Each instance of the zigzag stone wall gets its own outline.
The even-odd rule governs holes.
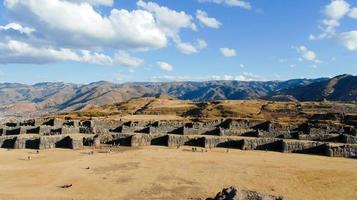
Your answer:
[[[86,145],[92,145],[99,147],[103,144],[127,146],[143,146],[156,145],[172,147],[178,147],[183,145],[206,148],[232,148],[244,150],[254,150],[275,151],[287,153],[300,153],[338,157],[346,157],[355,158],[357,149],[357,133],[353,118],[349,117],[345,123],[332,124],[322,120],[336,116],[318,116],[313,119],[298,126],[293,126],[256,120],[255,121],[226,119],[201,122],[192,122],[186,123],[178,121],[128,121],[86,120],[82,121],[78,120],[37,119],[16,123],[7,123],[0,127],[0,148],[37,148],[41,149],[54,148],[68,148],[79,149]]]

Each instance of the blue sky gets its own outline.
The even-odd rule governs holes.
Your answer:
[[[195,81],[212,80],[282,80],[305,77],[310,78],[332,76],[346,73],[357,75],[357,2],[353,0],[274,0],[270,1],[258,0],[160,0],[156,1],[130,0],[4,0],[0,6],[0,82],[9,82],[32,83],[54,81],[78,83],[86,83],[103,80],[121,83],[137,81],[182,81],[191,80]]]

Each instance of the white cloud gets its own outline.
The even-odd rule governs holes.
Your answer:
[[[139,66],[143,63],[142,59],[131,56],[127,53],[123,51],[119,51],[114,54],[113,58],[109,56],[102,53],[87,51],[89,50],[81,50],[77,52],[67,48],[56,49],[50,46],[42,47],[36,47],[24,42],[13,40],[11,40],[4,43],[0,43],[0,63],[5,64],[11,64],[15,63],[22,64],[43,64],[64,61],[73,61],[78,62],[89,63],[99,65],[120,65],[134,68]]]
[[[27,27],[23,27],[23,26],[17,23],[10,23],[4,26],[0,26],[0,30],[8,31],[9,30],[13,30],[17,31],[21,33],[28,34],[30,34],[35,31],[35,29]]]
[[[181,53],[190,55],[191,54],[198,53],[198,49],[197,51],[196,47],[189,43],[180,43],[176,45],[176,47]]]
[[[211,28],[218,28],[222,25],[221,24],[217,19],[210,17],[209,17],[207,13],[201,10],[197,10],[196,13],[196,18],[204,25]]]
[[[353,18],[357,18],[357,8],[351,8],[349,3],[348,3],[344,0],[332,0],[329,4],[324,7],[324,13],[325,17],[326,18],[321,21],[322,25],[321,30],[323,32],[317,35],[310,34],[309,37],[310,40],[323,39],[327,39],[332,38],[336,36],[336,28],[340,26],[340,20],[346,16],[348,15],[349,17]]]
[[[108,6],[112,6],[113,4],[113,0],[72,0],[70,1],[81,3],[88,3],[92,5],[99,5]]]
[[[242,68],[245,68],[245,65],[243,64],[238,65]]]
[[[71,50],[66,48],[58,49],[54,49],[50,47],[46,47],[38,48],[34,47],[29,44],[19,41],[13,40],[4,43],[0,43],[0,63],[6,64],[11,63],[29,63],[40,64],[52,62],[63,61],[81,61],[81,57]]]
[[[234,49],[226,48],[220,48],[220,51],[223,56],[228,57],[232,57],[236,56],[236,51]]]
[[[114,64],[117,64],[128,67],[133,68],[139,67],[144,61],[142,59],[129,55],[127,52],[120,50],[116,53],[115,54],[113,60]]]
[[[197,41],[196,47],[199,49],[203,49],[207,47],[207,44],[205,40],[199,39]]]
[[[261,76],[253,74],[254,73],[244,72],[242,74],[236,75],[219,75],[211,76],[211,80],[223,80],[230,81],[228,80],[235,81],[254,81],[263,80]]]
[[[91,52],[87,50],[82,50],[82,62],[93,63],[91,64],[102,65],[112,65],[113,63],[113,61],[111,57],[107,55],[95,52]]]
[[[339,39],[342,45],[345,46],[348,50],[355,51],[357,50],[357,31],[352,31],[348,32],[344,32],[340,34]]]
[[[199,40],[194,44],[186,43],[182,43],[180,37],[180,31],[184,28],[196,30],[196,26],[193,22],[193,17],[182,11],[176,11],[153,2],[145,2],[141,0],[137,1],[137,8],[131,11],[124,9],[118,9],[114,8],[110,10],[109,14],[104,14],[98,11],[94,6],[113,6],[113,0],[3,0],[4,7],[8,10],[11,17],[17,23],[11,23],[6,25],[0,26],[0,42],[2,45],[2,50],[8,49],[7,44],[11,41],[15,41],[27,45],[28,51],[32,50],[35,52],[28,54],[28,57],[32,57],[45,49],[52,50],[48,52],[71,52],[79,57],[78,62],[88,62],[103,65],[109,65],[118,64],[126,66],[138,66],[143,62],[141,59],[133,57],[120,49],[131,50],[148,50],[162,48],[167,46],[168,40],[172,39],[181,50],[189,54],[196,53],[201,49],[205,48],[208,44],[203,40]],[[24,58],[25,55],[18,56],[19,61],[14,60],[16,56],[8,54],[2,54],[1,59],[9,63],[18,62],[24,63],[27,59],[31,64],[35,61],[31,58]],[[118,52],[112,57],[104,54],[92,51],[105,51],[112,48]],[[75,60],[65,58],[61,59],[50,56],[51,58],[43,59],[39,59],[39,62],[47,62],[61,60]],[[25,23],[28,27],[21,25]],[[5,55],[9,56],[7,60]]]
[[[244,73],[236,75],[230,75],[226,74],[222,75],[200,76],[170,76],[172,75],[157,76],[151,77],[150,81],[157,82],[170,82],[174,81],[178,82],[187,81],[218,81],[222,80],[229,81],[260,81],[264,80],[262,76],[256,75],[252,73],[244,72]]]
[[[197,0],[201,3],[207,2],[219,4],[222,4],[233,7],[240,7],[246,9],[251,9],[252,6],[251,5],[249,2],[242,0]]]
[[[355,8],[352,8],[349,14],[349,17],[356,19],[357,19],[357,7],[353,7]]]
[[[165,71],[172,71],[173,69],[172,65],[166,62],[158,61],[157,64],[159,67],[160,68]]]
[[[324,12],[327,17],[331,19],[336,19],[336,20],[340,19],[346,15],[349,12],[350,6],[346,1],[342,0],[333,0],[329,5],[325,6]]]
[[[174,23],[177,17],[173,17],[172,22],[174,25],[169,24],[170,28],[166,28],[166,21],[164,21],[162,15],[152,13],[146,10],[136,10],[130,11],[123,9],[112,9],[108,16],[103,15],[96,11],[91,4],[85,3],[77,4],[79,3],[62,0],[25,0],[19,1],[9,0],[5,0],[5,6],[11,13],[15,19],[19,19],[25,24],[29,24],[44,36],[48,40],[57,45],[70,46],[82,48],[90,48],[103,47],[119,49],[121,48],[130,49],[138,49],[145,50],[166,47],[168,36],[173,33],[168,33],[169,29],[174,33],[184,26],[180,22]],[[171,13],[169,9],[166,10]]]
[[[317,59],[317,57],[316,53],[308,49],[308,48],[304,46],[300,46],[296,48],[297,51],[300,55],[299,61],[303,61],[304,60],[312,62],[317,64],[321,63],[321,61]]]
[[[187,14],[183,11],[179,12],[170,9],[166,7],[161,6],[156,3],[152,2],[145,2],[141,0],[137,2],[138,7],[139,7],[153,14],[154,15],[158,25],[169,37],[173,37],[174,39],[178,39],[178,34],[181,28],[189,28],[193,30],[196,30],[196,26],[192,21],[192,16]]]
[[[207,43],[204,40],[198,39],[196,43],[194,44],[189,43],[185,42],[181,42],[177,43],[176,47],[181,53],[189,55],[192,54],[194,54],[200,52],[198,51],[207,47]]]

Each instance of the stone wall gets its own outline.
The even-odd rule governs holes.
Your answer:
[[[353,158],[357,158],[357,146],[355,145],[341,145],[339,146],[328,144],[326,146],[326,155],[332,157],[340,157]]]
[[[226,148],[233,148],[242,149],[243,143],[243,139],[238,139],[226,137],[205,137],[204,140],[204,147],[207,148],[223,147]]]
[[[222,136],[256,136],[258,135],[256,130],[249,128],[235,128],[225,129],[220,127],[219,130],[219,135]]]
[[[286,140],[283,140],[282,143],[282,152],[287,153],[301,153],[310,154],[325,155],[325,144],[324,142],[306,141]]]
[[[331,141],[340,142],[341,140],[341,135],[339,134],[300,134],[302,135],[298,135],[298,139],[301,140],[320,141]]]
[[[113,120],[109,121],[105,120],[89,120],[81,121],[77,120],[43,119],[12,123],[8,123],[0,126],[0,147],[7,148],[38,148],[42,149],[51,148],[69,148],[80,149],[85,145],[89,146],[93,145],[98,146],[102,144],[133,146],[141,146],[158,145],[172,147],[176,147],[184,145],[207,148],[213,148],[217,147],[241,149],[244,150],[259,150],[276,151],[294,153],[301,153],[342,157],[355,157],[357,145],[357,134],[354,126],[343,124],[338,124],[321,120],[318,119],[325,116],[316,116],[316,119],[307,122],[295,127],[291,127],[287,124],[279,124],[268,121],[230,120],[232,119],[200,122],[195,121],[191,123],[163,121],[130,121],[126,122]],[[349,121],[355,120],[355,117],[350,117]]]
[[[39,149],[40,141],[40,137],[38,136],[33,136],[31,137],[17,137],[13,148],[18,149],[28,149],[26,148],[33,149]]]
[[[217,127],[209,128],[198,128],[194,127],[192,128],[188,127],[184,127],[183,130],[183,135],[219,135],[219,129],[215,128]]]
[[[243,144],[242,149],[245,150],[264,150],[277,151],[281,151],[282,147],[282,141],[281,139],[271,138],[246,138],[243,140]]]
[[[40,141],[39,148],[42,149],[61,148],[67,148],[74,149],[78,149],[83,147],[83,140],[80,138],[73,138],[69,136],[61,135],[57,135],[59,136],[42,136],[40,137]]]
[[[0,138],[0,148],[13,148],[15,144],[17,137],[18,136],[3,136],[1,137]]]
[[[169,147],[174,147],[186,145],[191,146],[205,147],[205,137],[199,136],[178,135],[177,135],[168,135],[167,140],[168,138],[168,142],[167,143]]]

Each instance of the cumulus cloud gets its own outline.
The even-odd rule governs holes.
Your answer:
[[[182,11],[178,12],[179,11],[172,10],[166,7],[161,6],[156,3],[152,2],[144,2],[143,0],[139,0],[137,3],[138,7],[139,7],[153,14],[154,15],[158,25],[169,37],[178,38],[178,34],[181,28],[189,28],[193,30],[196,30],[196,26],[192,21],[192,16],[187,14],[186,13]]]
[[[344,16],[349,12],[350,6],[346,1],[342,0],[332,0],[331,3],[325,6],[324,12],[327,17],[331,19],[336,19],[336,20],[340,19]]]
[[[181,53],[190,55],[191,54],[198,53],[198,51],[196,47],[189,43],[187,43],[181,42],[183,43],[178,43],[176,46],[176,47]]]
[[[250,10],[252,6],[251,5],[249,2],[242,0],[197,0],[201,3],[210,2],[208,3],[222,4],[233,7],[239,7]]]
[[[128,49],[146,50],[166,47],[168,38],[179,39],[179,33],[182,28],[196,29],[191,16],[182,11],[180,12],[161,6],[156,3],[150,2],[138,1],[137,5],[140,9],[130,11],[123,9],[112,9],[108,16],[103,15],[94,9],[92,5],[112,5],[113,1],[103,0],[97,0],[87,1],[77,0],[73,1],[63,0],[25,0],[19,1],[9,0],[5,0],[4,5],[9,10],[13,17],[26,24],[30,24],[35,29],[44,37],[56,45],[69,46],[79,48],[112,48],[119,49],[123,48]]]
[[[140,66],[143,62],[143,60],[139,58],[134,57],[130,55],[124,51],[120,50],[115,53],[113,57],[101,53],[84,50],[75,51],[71,49],[65,48],[61,48],[57,49],[49,46],[36,47],[28,43],[20,41],[15,40],[11,40],[6,42],[0,42],[0,64],[10,64],[14,63],[21,64],[43,64],[64,61],[70,61],[87,63],[99,65],[118,65],[133,68]]]
[[[320,28],[322,32],[320,34],[316,35],[310,34],[309,37],[310,40],[322,39],[326,39],[331,38],[336,36],[336,28],[340,26],[340,22],[343,17],[348,16],[352,18],[357,18],[357,8],[351,8],[350,4],[344,0],[332,0],[329,4],[324,7],[324,11],[323,12],[325,17],[321,22],[322,26]]]
[[[173,66],[170,64],[166,62],[158,61],[157,64],[159,67],[161,69],[165,71],[172,71],[173,70]]]
[[[345,46],[348,50],[355,51],[357,50],[357,31],[352,31],[348,32],[344,32],[340,34],[339,39],[342,45]]]
[[[176,11],[153,2],[137,1],[137,9],[131,10],[112,8],[108,14],[103,14],[93,7],[96,6],[113,6],[114,0],[4,0],[3,5],[8,10],[11,17],[16,22],[0,26],[0,40],[2,52],[9,52],[9,44],[17,43],[26,46],[27,56],[19,51],[14,55],[7,53],[1,55],[2,62],[9,63],[24,62],[34,63],[37,56],[40,63],[55,62],[60,60],[85,62],[102,65],[119,65],[131,67],[136,67],[142,65],[143,59],[134,57],[121,49],[144,51],[166,47],[169,40],[173,40],[180,51],[188,54],[197,53],[208,45],[204,40],[198,40],[193,44],[181,42],[180,33],[181,29],[190,29],[195,31],[196,27],[192,16],[182,11]],[[112,57],[95,51],[105,51],[113,48],[116,52]],[[63,60],[54,56],[60,53],[64,55]],[[72,55],[71,60],[66,56]],[[47,49],[49,55],[45,56]]]
[[[82,57],[81,61],[83,62],[90,63],[98,65],[111,65],[113,64],[113,60],[110,56],[100,53],[95,52],[91,52],[87,50],[82,50]]]
[[[126,52],[122,50],[119,50],[114,56],[113,61],[116,65],[117,64],[128,67],[133,68],[139,67],[144,61],[142,59],[135,57],[132,56]]]
[[[157,24],[153,15],[149,12],[142,10],[136,10],[130,11],[122,9],[112,9],[109,16],[103,16],[99,13],[88,3],[82,3],[80,4],[73,2],[61,0],[25,0],[19,1],[9,0],[5,0],[5,5],[15,18],[20,19],[26,24],[30,24],[47,39],[59,45],[90,48],[95,47],[127,48],[136,49],[152,49],[165,47],[167,43],[167,38],[165,33]]]
[[[236,56],[236,51],[234,49],[226,48],[220,48],[220,50],[221,54],[225,57],[232,57]]]
[[[204,25],[211,28],[216,28],[216,29],[220,27],[221,25],[221,24],[217,19],[210,17],[209,17],[207,13],[201,10],[197,10],[196,13],[196,18]]]
[[[203,40],[202,39],[198,39],[195,44],[193,44],[185,42],[181,42],[177,43],[176,47],[181,53],[189,55],[194,54],[200,52],[198,51],[207,47],[207,43]]]
[[[301,61],[305,60],[317,64],[321,63],[321,61],[317,59],[317,57],[316,53],[308,49],[307,47],[303,46],[298,46],[300,47],[296,47],[297,52],[301,55],[300,56],[299,60]]]
[[[59,49],[55,49],[48,47],[37,48],[26,43],[19,41],[13,40],[4,43],[0,43],[0,63],[6,64],[11,63],[26,63],[41,64],[60,61],[80,61],[81,57],[71,50],[66,48]]]

